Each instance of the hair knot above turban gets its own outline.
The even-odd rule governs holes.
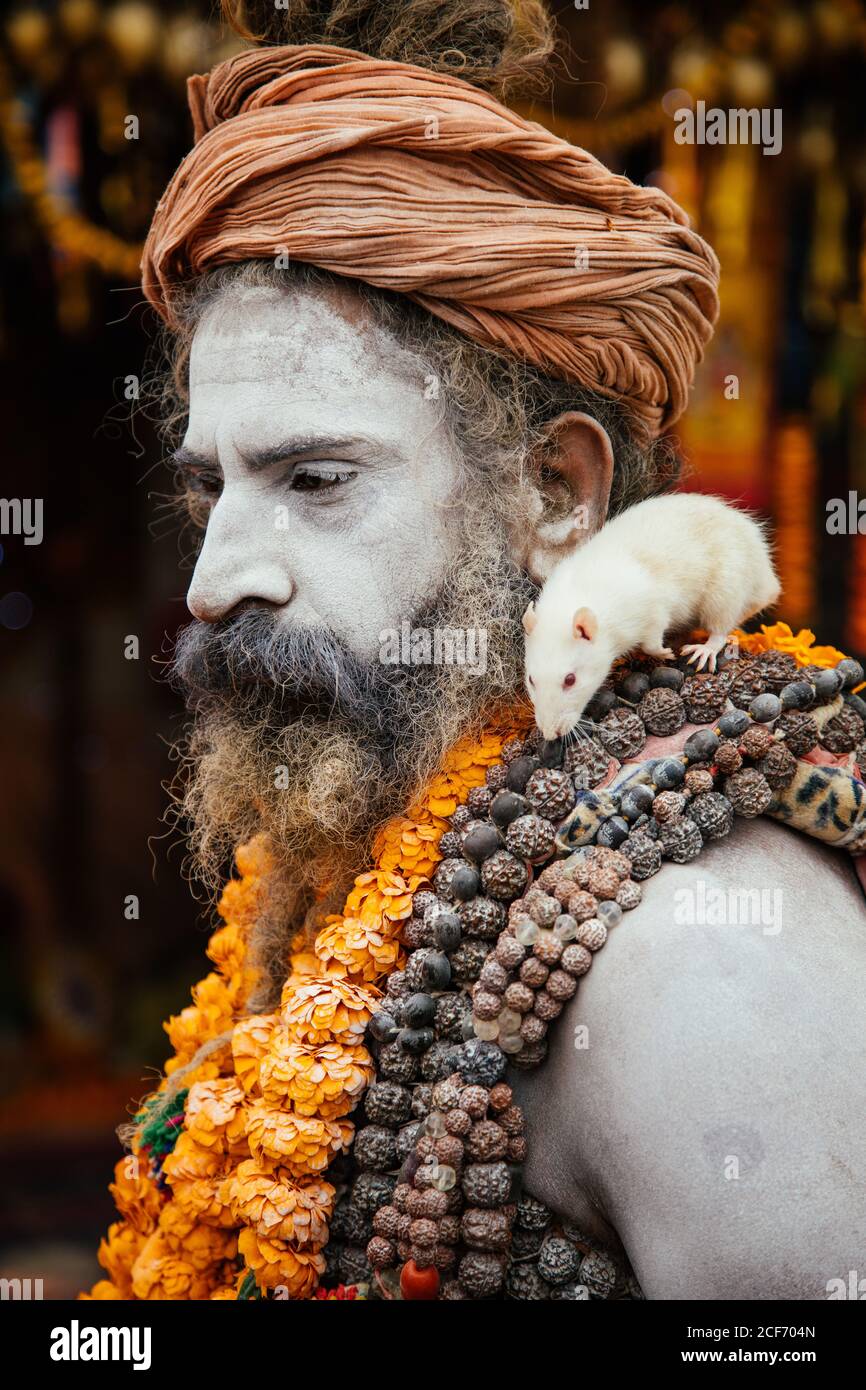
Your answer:
[[[482,345],[524,359],[553,376],[625,401],[646,433],[653,436],[678,418],[718,313],[718,262],[712,250],[690,227],[686,214],[660,189],[638,187],[591,156],[459,79],[325,45],[261,48],[235,57],[187,83],[196,143],[175,173],[156,211],[144,249],[142,272],[144,294],[170,324],[174,322],[173,298],[193,278],[223,263],[282,255],[405,294]]]

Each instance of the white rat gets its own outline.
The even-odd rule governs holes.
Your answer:
[[[666,631],[691,625],[708,629],[707,642],[682,647],[700,671],[707,663],[711,671],[731,629],[778,599],[780,587],[761,524],[749,515],[712,496],[694,493],[659,496],[635,505],[604,525],[598,533],[559,562],[524,615],[526,684],[540,730],[548,740],[566,735],[577,724],[588,702],[607,676],[615,659],[636,648],[664,660],[675,655],[663,642]]]

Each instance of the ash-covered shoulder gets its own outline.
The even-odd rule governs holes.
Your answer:
[[[762,895],[766,915],[772,892],[780,895],[775,923],[783,933],[785,925],[819,929],[835,918],[835,912],[852,913],[851,929],[859,925],[866,943],[866,901],[855,871],[851,856],[765,817],[752,820],[738,819],[730,836],[707,846],[697,861],[685,865],[669,864],[644,886],[644,898],[634,922],[645,927],[703,925],[708,926],[749,925],[748,912],[752,904],[752,918],[758,910],[756,894]],[[726,916],[718,896],[708,897],[710,888],[731,893],[731,911]],[[694,894],[695,916],[689,918],[689,892]],[[767,926],[762,920],[754,920],[751,925]],[[738,919],[731,916],[733,910],[742,913]]]
[[[622,1239],[648,1298],[824,1297],[823,1283],[866,1237],[866,1069],[863,1064],[866,1011],[866,904],[849,857],[764,819],[738,823],[731,834],[688,865],[669,864],[644,886],[644,901],[618,924],[559,1019],[546,1063],[517,1083],[531,1143],[526,1185],[545,1200],[587,1222],[596,1213]]]
[[[587,977],[582,1007],[621,1015],[625,1023],[638,1006],[646,1008],[648,1016],[673,1007],[685,1042],[688,1031],[699,1032],[711,1020],[721,1036],[726,1031],[724,1013],[717,1003],[723,997],[739,1030],[753,1028],[759,1036],[766,1023],[765,1008],[771,1003],[790,1026],[809,1016],[816,1029],[826,1025],[856,979],[861,999],[866,996],[866,900],[850,856],[764,817],[752,821],[738,820],[727,839],[708,845],[698,859],[684,865],[669,863],[643,886],[643,902],[611,932],[606,946]]]

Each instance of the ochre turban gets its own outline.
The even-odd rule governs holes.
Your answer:
[[[671,424],[684,409],[695,368],[718,315],[718,262],[710,247],[689,227],[687,215],[665,194],[612,173],[586,151],[569,144],[458,78],[327,46],[264,47],[235,57],[187,83],[196,143],[176,172],[156,210],[142,258],[143,292],[170,324],[174,291],[201,273],[228,262],[283,255],[403,293],[484,346],[525,360],[554,376],[623,400],[650,436]]]

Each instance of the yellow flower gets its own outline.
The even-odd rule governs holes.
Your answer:
[[[196,1219],[188,1214],[175,1200],[169,1200],[161,1213],[159,1223],[159,1229],[165,1241],[170,1248],[178,1252],[182,1250],[183,1243],[188,1237],[196,1224]]]
[[[318,935],[314,944],[320,970],[333,962],[339,963],[345,971],[367,983],[372,983],[378,978],[396,968],[401,959],[401,948],[398,935],[399,925],[381,919],[377,921],[338,917],[331,919]]]
[[[815,646],[815,635],[810,629],[802,629],[795,635],[788,624],[781,622],[772,625],[762,625],[760,632],[750,634],[736,628],[731,636],[735,638],[741,650],[750,653],[759,653],[771,650],[777,650],[792,655],[799,666],[815,665],[821,667],[832,667],[845,658],[844,654],[831,646]]]
[[[223,1178],[221,1174],[209,1179],[185,1180],[176,1178],[171,1185],[173,1204],[182,1220],[192,1229],[193,1225],[200,1223],[220,1227],[230,1227],[234,1224],[231,1214],[221,1197]]]
[[[197,1081],[205,1081],[217,1079],[226,1069],[230,1065],[231,1057],[230,1047],[228,1043],[212,1053],[191,1072],[185,1073],[185,1084],[190,1085]],[[168,1060],[165,1065],[164,1069],[167,1079],[190,1058],[179,1056]]]
[[[319,958],[313,950],[303,950],[293,954],[290,962],[291,968],[284,987],[309,983],[313,979],[319,980],[324,976],[343,978],[347,973],[346,967],[335,958],[326,962]],[[326,922],[343,920],[337,917],[326,919]]]
[[[398,817],[386,824],[379,834],[374,849],[377,864],[380,869],[407,877],[430,878],[441,857],[438,848],[438,841],[446,825],[445,821],[437,818],[426,824],[404,817]]]
[[[256,877],[249,878],[231,878],[226,881],[217,905],[217,911],[224,921],[237,929],[242,939],[246,940],[261,911],[262,901],[262,889],[260,880]]]
[[[165,1198],[147,1171],[147,1165],[144,1159],[133,1153],[120,1158],[114,1167],[115,1181],[108,1185],[118,1211],[135,1231],[142,1235],[149,1235],[154,1228]]]
[[[80,1293],[77,1298],[82,1301],[89,1301],[124,1300],[125,1296],[116,1285],[107,1280],[101,1280],[94,1284],[89,1293]]]
[[[171,1017],[164,1027],[179,1059],[191,1060],[200,1045],[218,1036],[230,1027],[233,1021],[234,1008],[229,985],[217,974],[212,972],[192,988],[193,1004],[184,1009],[180,1015]]]
[[[242,1109],[245,1097],[243,1089],[235,1078],[223,1078],[218,1080],[197,1082],[190,1088],[185,1105],[185,1128],[192,1139],[203,1148],[222,1154],[231,1152],[234,1145],[244,1149],[245,1124]]]
[[[254,1102],[247,1111],[248,1137],[252,1154],[264,1167],[268,1164],[285,1167],[294,1175],[301,1177],[321,1172],[331,1163],[336,1154],[348,1149],[354,1130],[353,1125],[344,1119],[330,1121],[272,1108],[261,1102]]]
[[[362,1043],[367,1023],[375,1010],[380,991],[370,988],[362,988],[339,979],[322,979],[296,986],[283,986],[281,1016],[286,1027],[296,1040],[314,1045],[338,1039],[346,1043]]]
[[[422,878],[404,880],[401,875],[392,872],[375,870],[358,876],[344,906],[344,916],[378,923],[383,917],[389,921],[399,922],[410,916],[412,911],[412,897],[416,889],[423,882]]]
[[[251,1015],[236,1024],[232,1035],[231,1046],[235,1075],[248,1095],[258,1091],[259,1068],[275,1026],[279,1021],[279,1013],[264,1015]]]
[[[108,1274],[111,1281],[120,1291],[124,1298],[129,1298],[131,1290],[131,1271],[140,1251],[145,1243],[145,1238],[126,1221],[119,1221],[112,1224],[100,1244],[97,1256],[99,1262]]]
[[[288,1033],[277,1033],[273,1037],[269,1051],[261,1066],[261,1091],[268,1105],[279,1108],[289,1102],[297,1114],[319,1117],[323,1119],[336,1119],[348,1113],[374,1078],[375,1072],[372,1059],[366,1048],[334,1042],[312,1046],[299,1043]]]
[[[212,1226],[198,1223],[184,1240],[182,1250],[183,1256],[199,1274],[214,1273],[216,1266],[221,1266],[225,1260],[230,1260],[237,1254],[237,1234],[234,1230],[230,1231],[219,1230]]]
[[[236,1300],[238,1296],[236,1290],[233,1286],[229,1285],[215,1290],[210,1296],[210,1301]]]
[[[325,1268],[325,1257],[317,1252],[292,1249],[285,1241],[269,1239],[259,1234],[252,1227],[246,1227],[239,1235],[239,1249],[261,1290],[285,1290],[290,1299],[301,1300],[310,1298]]]
[[[335,1190],[329,1183],[314,1179],[297,1182],[287,1171],[264,1169],[252,1159],[239,1165],[238,1169],[224,1181],[224,1195],[237,1224],[254,1227],[259,1234],[268,1238],[295,1242],[301,1246],[311,1245],[318,1248],[327,1241],[329,1221],[333,1210]]]
[[[179,1136],[172,1152],[165,1157],[163,1164],[163,1171],[170,1184],[176,1180],[185,1181],[193,1181],[218,1177],[224,1172],[225,1164],[224,1152],[212,1147],[206,1147],[197,1142],[196,1136],[184,1130]]]
[[[171,1248],[162,1232],[157,1230],[147,1241],[134,1265],[132,1273],[132,1289],[135,1298],[153,1301],[199,1299],[208,1299],[213,1286],[207,1276],[198,1271],[192,1261],[179,1256]]]
[[[234,920],[227,925],[213,932],[206,950],[207,956],[214,962],[224,979],[241,972],[245,963],[247,947],[245,937]]]

